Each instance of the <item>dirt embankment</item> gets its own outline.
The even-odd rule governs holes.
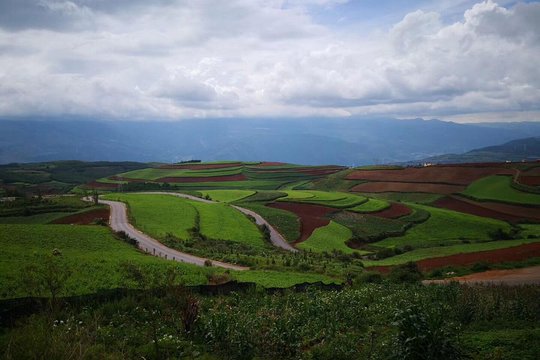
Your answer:
[[[328,207],[317,205],[306,204],[287,202],[275,202],[267,206],[288,211],[289,211],[295,214],[299,217],[301,225],[301,236],[294,244],[307,240],[314,230],[320,227],[328,225],[330,221],[326,216],[331,213],[337,211],[336,209]]]

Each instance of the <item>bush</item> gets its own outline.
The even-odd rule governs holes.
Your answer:
[[[408,283],[417,282],[421,280],[423,276],[416,263],[412,262],[407,263],[402,265],[395,266],[390,272],[389,279],[394,282],[401,283],[405,282]]]

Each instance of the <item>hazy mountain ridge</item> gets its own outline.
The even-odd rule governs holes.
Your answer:
[[[163,122],[95,121],[84,119],[32,119],[0,120],[0,163],[49,161],[62,159],[119,161],[123,160],[147,162],[151,161],[172,162],[191,159],[214,160],[236,159],[245,161],[254,160],[280,161],[307,164],[331,164],[353,165],[410,161],[451,153],[463,153],[471,150],[494,145],[529,136],[540,136],[540,123],[513,123],[492,125],[470,124],[460,124],[435,120],[360,119],[356,118],[312,118],[303,119],[210,119]]]

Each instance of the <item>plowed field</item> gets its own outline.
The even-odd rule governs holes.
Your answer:
[[[417,192],[424,193],[447,194],[457,193],[462,191],[466,188],[461,185],[450,185],[444,184],[404,182],[369,182],[356,185],[350,191],[357,192],[375,193],[384,192]]]
[[[305,241],[310,237],[314,230],[320,227],[328,225],[331,221],[325,216],[337,210],[335,209],[318,205],[314,205],[285,202],[277,202],[269,205],[271,207],[284,210],[289,211],[295,214],[299,217],[301,225],[301,237],[295,242],[297,243]]]
[[[441,183],[446,184],[467,185],[474,181],[487,176],[499,174],[511,175],[515,173],[515,170],[501,167],[478,167],[438,166],[430,166],[419,168],[407,168],[400,170],[357,170],[348,175],[346,179],[353,180],[386,181],[401,182]]]

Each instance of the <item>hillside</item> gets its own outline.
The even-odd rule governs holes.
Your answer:
[[[475,149],[462,154],[449,154],[431,157],[422,160],[419,162],[427,162],[444,164],[457,163],[493,162],[516,161],[532,161],[540,159],[540,137],[529,137],[510,141],[500,145],[491,146]]]

